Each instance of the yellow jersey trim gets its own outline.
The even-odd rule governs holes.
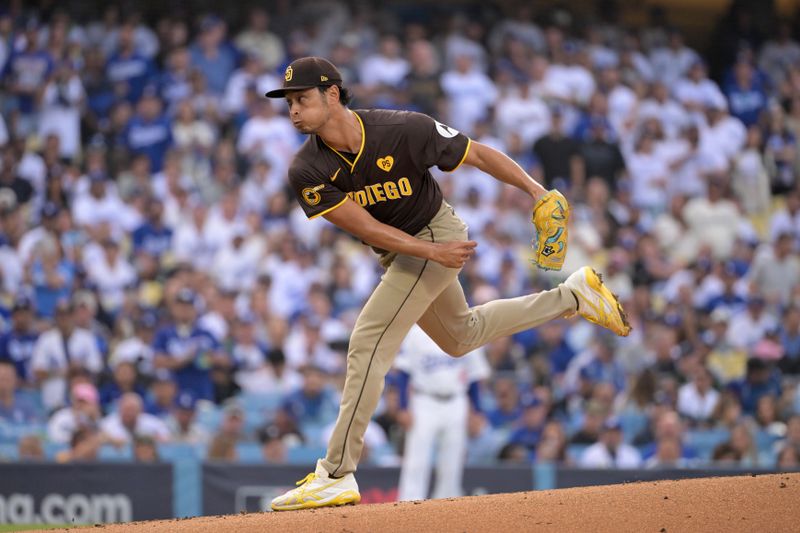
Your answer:
[[[351,110],[350,112],[356,117],[360,125],[362,135],[361,144],[359,151],[356,156],[354,160],[351,162],[343,155],[338,151],[330,146],[323,140],[322,142],[330,149],[346,162],[350,169],[351,174],[355,167],[363,152],[365,144],[365,130],[364,125],[362,119],[358,115],[358,114]]]
[[[350,198],[346,196],[344,199],[335,205],[317,214],[310,216],[309,219],[313,219],[324,215],[339,207],[346,201]]]
[[[446,172],[453,172],[459,168],[464,162],[470,150],[471,145],[472,141],[468,137],[468,142],[463,156],[457,165],[452,169]]]

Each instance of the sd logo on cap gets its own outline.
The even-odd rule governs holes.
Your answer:
[[[305,57],[296,60],[287,67],[285,71],[283,87],[267,92],[265,96],[271,98],[283,98],[287,91],[304,90],[316,87],[325,87],[335,85],[341,86],[342,82],[341,74],[335,66],[326,59],[318,57]]]

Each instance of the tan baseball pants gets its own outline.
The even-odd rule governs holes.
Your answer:
[[[323,465],[331,476],[339,477],[355,471],[362,451],[364,433],[381,397],[385,377],[403,340],[414,323],[418,323],[443,350],[453,356],[463,355],[495,339],[531,328],[576,310],[576,300],[568,288],[561,285],[555,289],[517,298],[498,300],[470,308],[457,278],[460,269],[447,268],[435,262],[410,256],[388,253],[379,260],[387,270],[358,317],[350,340],[347,361],[347,370],[340,410]],[[442,207],[431,221],[416,237],[434,242],[467,240],[467,226],[444,201]]]

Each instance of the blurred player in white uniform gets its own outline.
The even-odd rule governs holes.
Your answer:
[[[403,409],[407,406],[412,421],[406,437],[399,487],[399,500],[418,500],[428,498],[433,453],[436,446],[437,472],[433,498],[455,497],[462,494],[462,479],[467,439],[467,421],[470,404],[479,411],[479,382],[491,374],[482,347],[460,358],[449,357],[419,326],[414,325],[402,345],[394,365],[399,372],[400,402]]]

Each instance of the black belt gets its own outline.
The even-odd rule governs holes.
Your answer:
[[[450,394],[445,394],[435,393],[424,391],[417,389],[413,389],[413,392],[430,397],[438,401],[446,402],[452,400],[458,395],[454,393]]]

